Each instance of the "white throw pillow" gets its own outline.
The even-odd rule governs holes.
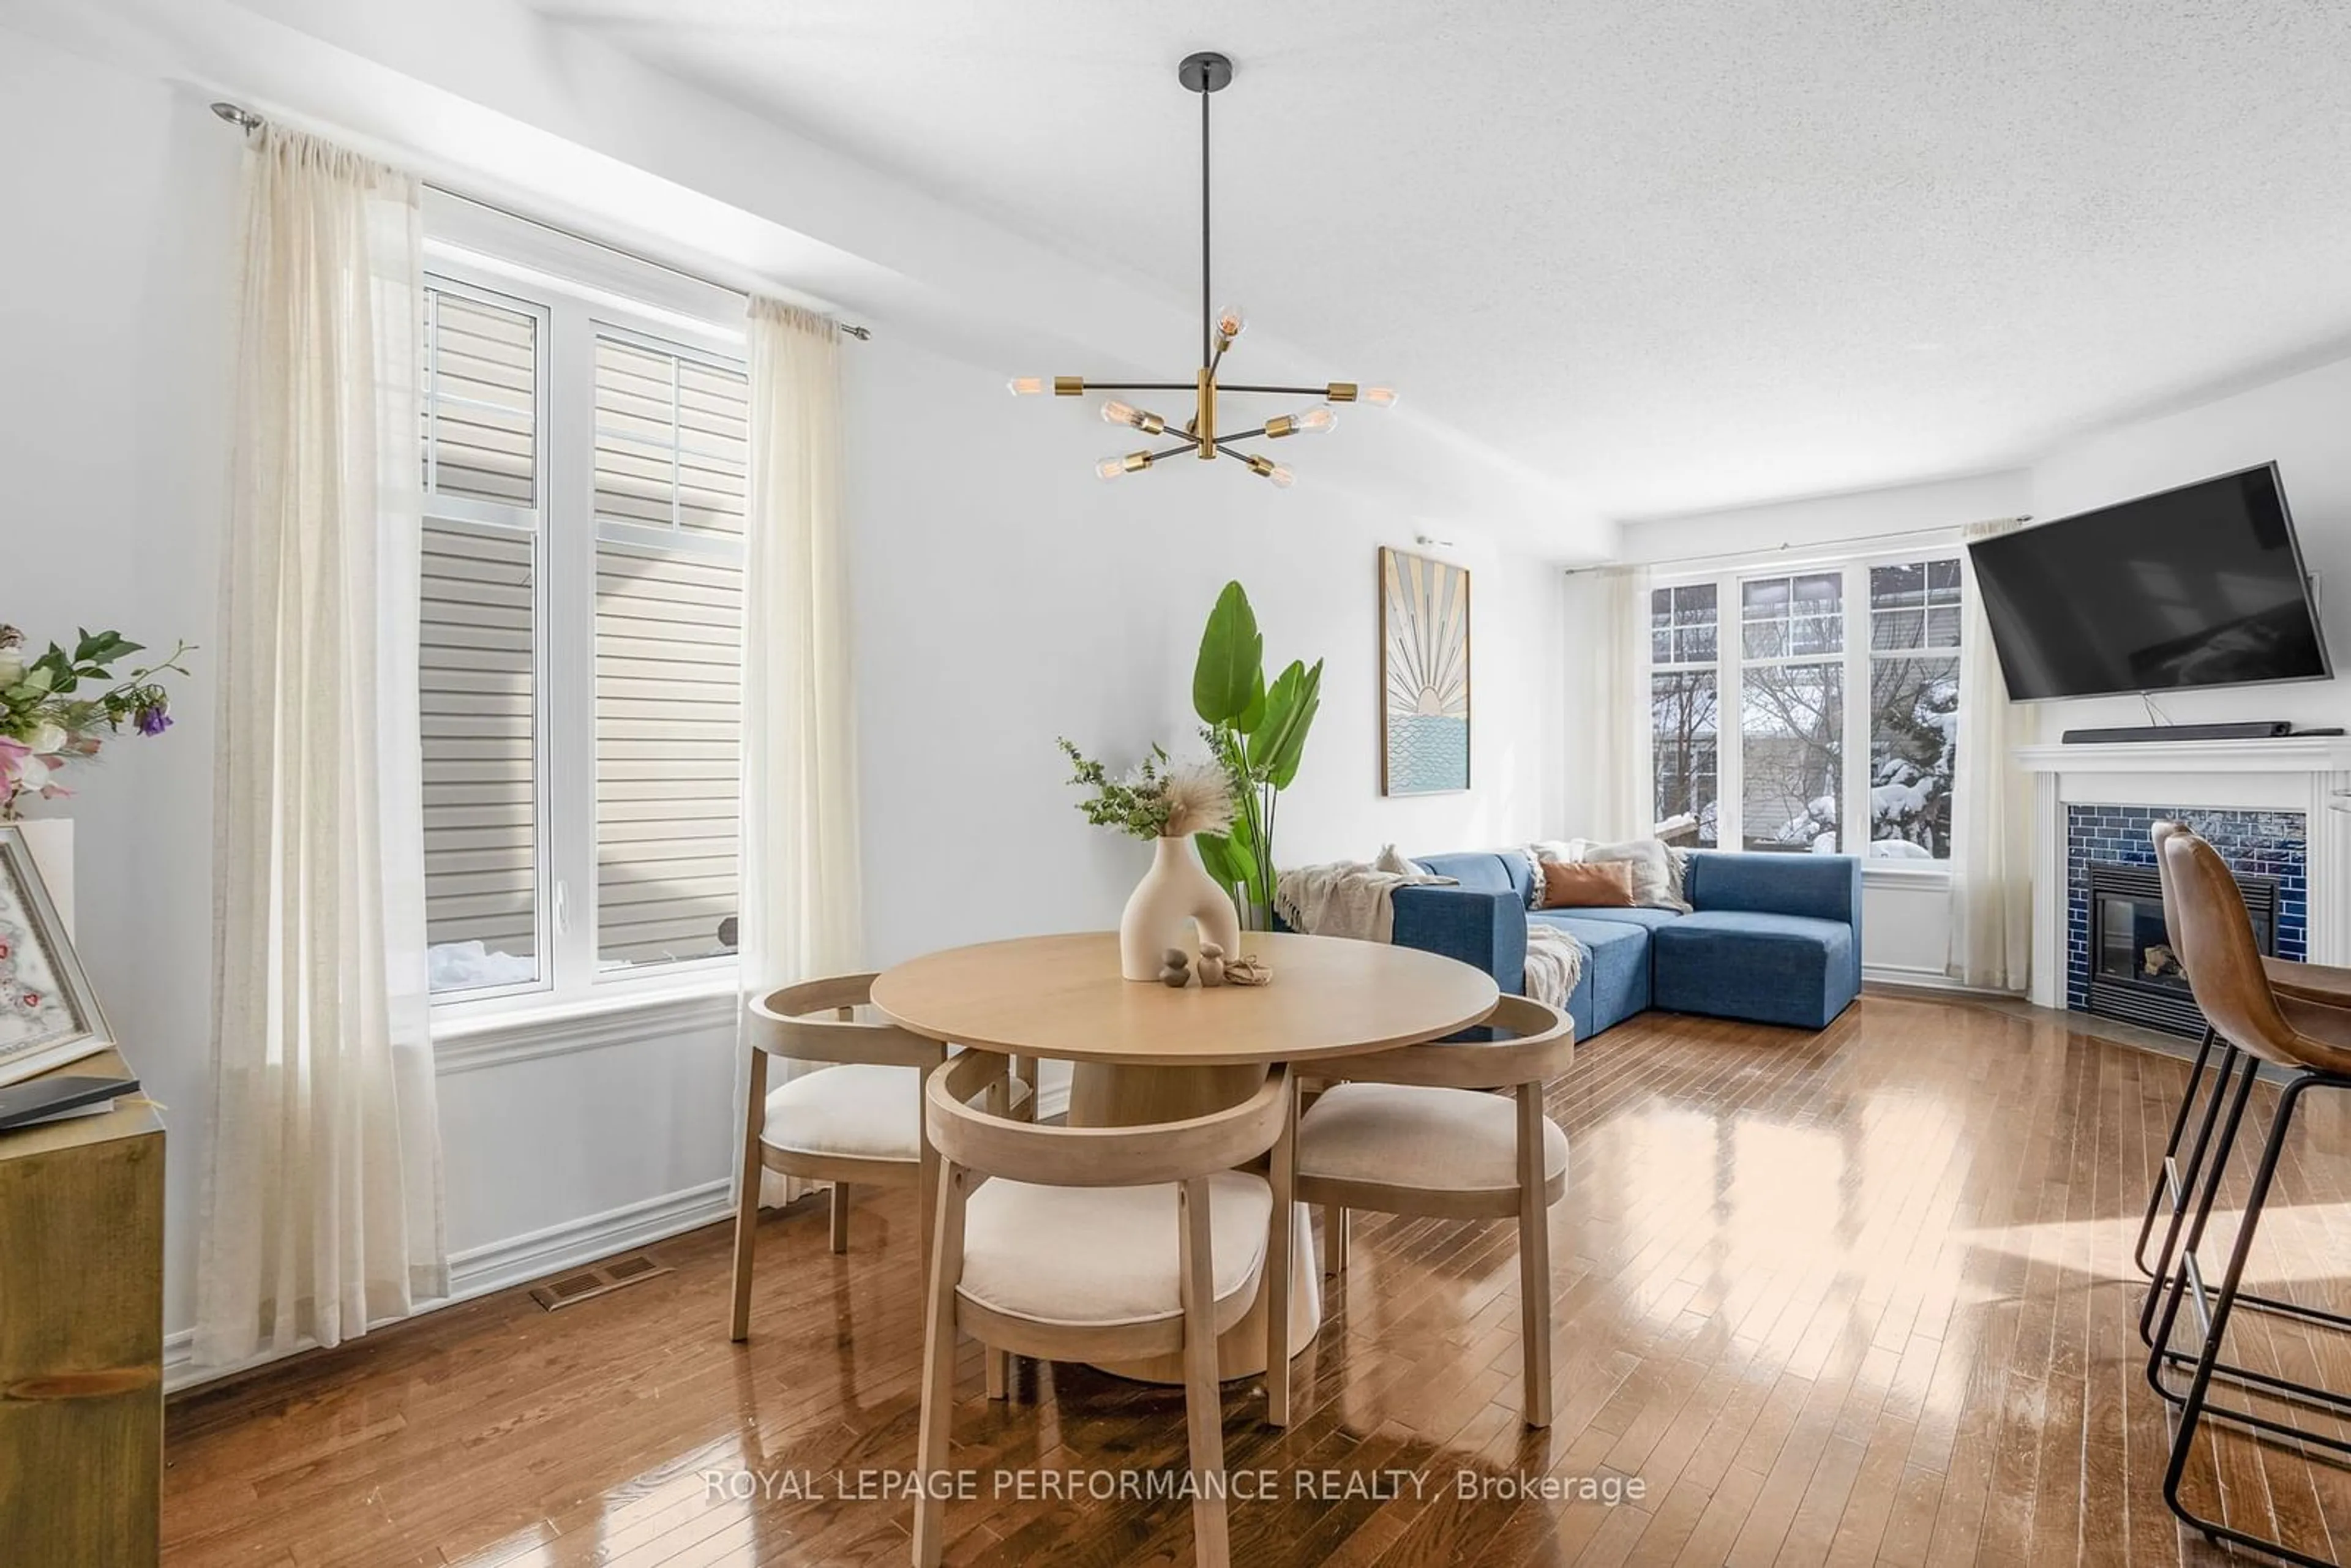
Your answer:
[[[1372,864],[1374,870],[1383,873],[1405,875],[1418,875],[1420,869],[1417,864],[1401,854],[1394,843],[1384,845]]]
[[[1581,839],[1567,841],[1570,853],[1561,858],[1582,862],[1627,862],[1633,869],[1632,898],[1635,906],[1667,909],[1686,915],[1692,909],[1682,894],[1680,869],[1671,850],[1661,841],[1651,838],[1612,843],[1601,843]]]

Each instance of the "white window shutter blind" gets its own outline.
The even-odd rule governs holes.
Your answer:
[[[526,508],[537,506],[537,319],[442,289],[428,290],[423,413],[428,496],[476,500]]]
[[[487,951],[524,956],[536,950],[537,828],[533,697],[533,540],[427,522],[423,541],[423,617],[421,646],[428,941],[434,946],[480,940]]]
[[[747,386],[741,370],[606,335],[597,340],[595,496],[598,529],[595,676],[597,927],[600,965],[643,965],[726,953],[737,908],[745,488]]]
[[[539,841],[538,747],[538,400],[539,319],[533,315],[437,287],[427,292],[424,350],[425,519],[423,529],[420,658],[427,931],[436,991],[527,982],[539,978]]]

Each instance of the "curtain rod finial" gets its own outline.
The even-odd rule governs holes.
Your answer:
[[[211,110],[217,117],[248,133],[262,127],[265,122],[262,117],[236,104],[224,100],[212,103]]]

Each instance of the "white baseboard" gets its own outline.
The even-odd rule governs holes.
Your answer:
[[[2021,994],[1965,985],[1953,979],[1942,971],[1896,967],[1865,965],[1863,973],[1864,984],[1875,984],[1917,989],[1949,991],[1956,994],[2014,998]]]
[[[672,1237],[728,1217],[732,1211],[729,1179],[721,1179],[451,1255],[451,1293],[417,1306],[411,1318]],[[166,1394],[195,1386],[315,1347],[308,1343],[232,1366],[196,1368],[193,1364],[193,1330],[182,1330],[165,1337],[163,1370]]]
[[[720,1179],[451,1255],[451,1291],[447,1296],[419,1305],[412,1317],[649,1244],[726,1218],[732,1213],[731,1180]],[[197,1386],[314,1347],[308,1343],[232,1366],[196,1368],[193,1363],[193,1328],[169,1333],[164,1340],[164,1389],[169,1393]],[[1039,1090],[1037,1115],[1041,1119],[1067,1113],[1070,1084],[1064,1077]]]

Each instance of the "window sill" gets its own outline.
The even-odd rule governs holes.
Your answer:
[[[447,1074],[545,1057],[638,1042],[654,1035],[675,1036],[730,1030],[737,1010],[737,980],[732,969],[695,976],[690,983],[624,988],[589,999],[526,1007],[450,1011],[433,1019],[432,1031],[437,1073]]]
[[[1919,886],[1948,886],[1953,879],[1948,862],[1907,862],[1890,859],[1882,861],[1865,859],[1863,862],[1863,878],[1865,884]]]

